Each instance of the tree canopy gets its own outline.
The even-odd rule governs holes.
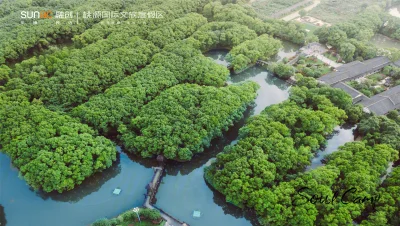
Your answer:
[[[160,94],[164,90],[177,84],[186,82],[214,86],[223,86],[229,74],[228,70],[224,67],[216,64],[208,58],[204,57],[198,49],[200,43],[196,40],[189,38],[190,39],[176,42],[166,46],[161,53],[155,55],[151,64],[140,71],[112,86],[103,93],[92,97],[89,101],[77,107],[71,112],[73,116],[79,117],[83,122],[87,123],[97,129],[107,132],[112,128],[115,130],[121,123],[128,123],[131,117],[135,117],[143,106]]]
[[[246,67],[250,64],[254,64],[258,60],[268,60],[273,56],[278,53],[279,50],[282,46],[280,41],[273,38],[269,36],[264,34],[252,40],[248,40],[241,43],[241,44],[234,47],[232,49],[226,57],[226,59],[230,62],[234,69],[234,70],[238,70],[242,69]]]
[[[26,93],[20,90],[14,90],[6,93],[0,93],[0,144],[4,152],[10,156],[14,165],[20,169],[20,173],[27,183],[35,189],[41,189],[47,192],[55,190],[59,192],[73,189],[77,185],[81,184],[83,180],[96,172],[101,171],[111,166],[112,162],[116,160],[116,151],[115,144],[111,141],[101,136],[97,136],[96,132],[92,129],[73,118],[50,111],[43,107],[40,101],[28,102]]]
[[[178,85],[168,89],[162,93],[142,108],[138,114],[127,127],[123,126],[119,129],[125,146],[130,150],[140,153],[144,157],[150,157],[157,154],[162,154],[168,159],[173,159],[181,161],[187,161],[191,159],[193,155],[203,151],[203,147],[208,146],[213,138],[219,136],[237,121],[243,117],[243,113],[256,96],[256,91],[259,87],[255,82],[248,82],[240,85],[232,85],[227,87],[217,88],[209,86],[201,86],[194,84],[190,84]]]
[[[262,213],[262,218],[261,222],[265,225],[270,224],[278,225],[295,224],[322,225],[341,225],[352,224],[354,219],[360,216],[364,208],[368,205],[368,201],[362,201],[363,197],[371,198],[372,197],[376,198],[379,182],[379,178],[385,171],[389,163],[394,160],[398,159],[398,152],[387,145],[378,145],[371,147],[362,142],[350,142],[339,148],[340,150],[328,156],[326,166],[319,167],[299,175],[293,180],[286,182],[282,182],[271,190],[263,190],[263,198],[267,198],[266,204],[262,205],[260,200],[260,209],[256,210]],[[357,189],[348,193],[343,197],[344,192],[350,189]],[[336,199],[332,199],[337,191]]]
[[[213,187],[226,196],[227,201],[241,207],[255,208],[258,214],[263,215],[258,208],[262,206],[267,207],[271,201],[267,194],[265,189],[291,177],[295,174],[303,171],[310,162],[312,155],[325,141],[326,136],[333,132],[335,126],[342,124],[347,117],[344,111],[334,106],[325,93],[314,91],[319,88],[309,89],[303,85],[290,94],[289,101],[267,107],[260,115],[252,117],[240,131],[238,143],[232,146],[227,146],[222,153],[218,154],[216,159],[205,171],[205,178]],[[300,90],[303,95],[303,100],[298,99]],[[306,101],[310,99],[315,101]]]

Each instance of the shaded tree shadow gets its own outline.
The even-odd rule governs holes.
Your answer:
[[[213,201],[219,206],[223,208],[224,214],[228,214],[233,216],[236,218],[244,218],[249,221],[250,221],[253,226],[261,226],[261,225],[258,220],[257,216],[254,210],[248,209],[249,208],[242,209],[230,203],[226,202],[225,197],[225,196],[216,190],[211,186],[207,183],[206,183],[208,187],[213,193]]]
[[[5,226],[7,223],[7,221],[5,215],[4,207],[0,204],[0,224],[1,226]]]

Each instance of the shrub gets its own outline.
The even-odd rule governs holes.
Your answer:
[[[281,63],[273,63],[269,65],[268,70],[269,70],[275,74],[280,78],[285,79],[289,79],[295,73],[295,69],[293,66]]]
[[[109,220],[109,224],[112,226],[116,226],[121,223],[119,219],[118,218],[114,218]]]
[[[130,210],[131,211],[127,211],[120,216],[122,216],[124,221],[129,220],[129,221],[134,220],[137,218],[136,213],[134,213],[134,212]]]
[[[93,226],[112,226],[110,223],[108,219],[104,218],[100,219],[99,219],[95,221],[92,225]]]
[[[140,209],[140,212],[139,213],[141,217],[152,220],[159,220],[161,217],[161,215],[159,211],[155,209],[151,209],[143,208],[145,209]]]

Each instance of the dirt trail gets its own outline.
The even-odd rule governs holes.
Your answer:
[[[282,18],[283,20],[288,21],[292,20],[298,17],[300,17],[299,11],[301,10],[301,9],[288,15]],[[303,9],[307,11],[309,11],[315,7],[320,4],[320,0],[315,0],[313,4],[304,8]]]

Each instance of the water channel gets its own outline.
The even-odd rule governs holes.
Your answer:
[[[354,131],[357,127],[352,125],[345,125],[347,124],[340,126],[336,127],[334,133],[329,136],[328,141],[325,147],[322,148],[313,159],[312,158],[311,164],[307,169],[307,170],[314,169],[318,167],[323,165],[322,160],[328,155],[338,150],[338,147],[345,144],[345,143],[354,141]]]
[[[104,217],[110,218],[136,206],[141,206],[144,200],[145,188],[152,178],[153,171],[150,167],[155,165],[155,160],[144,160],[124,153],[119,150],[118,159],[112,167],[85,180],[83,184],[71,191],[62,194],[54,193],[47,194],[33,191],[23,180],[18,177],[18,171],[11,165],[9,157],[4,154],[0,153],[0,222],[2,226],[7,222],[7,226],[65,226],[75,225],[79,226],[88,225],[97,219]],[[243,126],[247,118],[255,114],[259,114],[266,106],[284,101],[288,98],[289,85],[275,77],[264,69],[256,66],[236,75],[231,76],[229,83],[235,83],[248,80],[256,81],[261,87],[258,92],[258,96],[254,103],[258,105],[245,112],[245,117],[220,138],[214,140],[205,152],[196,156],[190,163],[174,163],[167,165],[165,174],[156,197],[157,201],[156,205],[173,216],[194,226],[207,225],[219,225],[244,226],[257,225],[256,216],[250,211],[244,211],[226,202],[224,197],[206,184],[203,177],[203,170],[218,153],[222,151],[224,147],[237,139],[239,129]],[[338,128],[338,133],[328,140],[326,151],[333,150],[343,143],[354,139],[350,128]],[[224,59],[227,51],[211,51],[207,55],[223,65],[228,64]],[[192,215],[193,210],[198,210],[202,213],[200,218],[194,219]],[[113,190],[118,187],[122,189],[121,194],[117,196],[112,194]]]

